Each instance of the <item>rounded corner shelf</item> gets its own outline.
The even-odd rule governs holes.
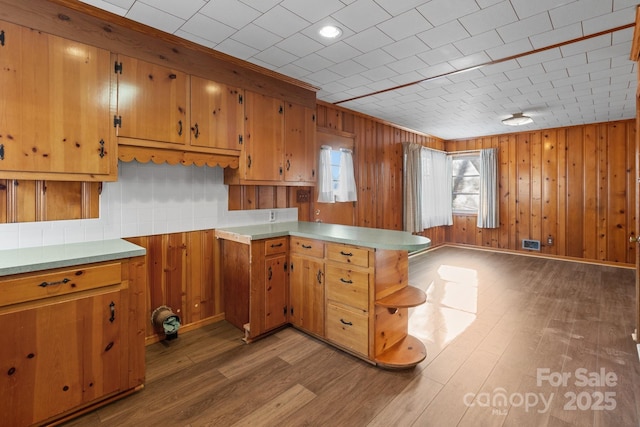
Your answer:
[[[375,305],[388,308],[406,308],[418,306],[426,302],[426,293],[419,288],[409,285],[385,297],[375,301]]]
[[[409,369],[414,367],[425,359],[427,354],[424,344],[418,339],[408,334],[406,337],[375,357],[375,364],[383,368],[390,369]]]

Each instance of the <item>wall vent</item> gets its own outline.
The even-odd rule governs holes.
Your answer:
[[[538,240],[523,239],[522,242],[522,247],[523,249],[540,251],[540,241]]]

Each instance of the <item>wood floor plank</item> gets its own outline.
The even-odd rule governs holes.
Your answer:
[[[635,320],[635,270],[458,247],[442,247],[409,259],[409,281],[429,294],[428,303],[409,311],[409,331],[424,343],[429,355],[415,369],[404,371],[384,371],[290,327],[248,345],[241,342],[242,332],[224,321],[185,333],[172,342],[158,342],[147,347],[147,379],[144,390],[66,423],[70,426],[227,426],[232,424],[259,426],[429,426],[548,427],[639,426],[640,396],[640,362],[630,334]],[[616,407],[609,410],[567,409],[567,393],[594,393],[604,391],[615,393]],[[614,371],[618,378],[615,386],[585,386],[575,383],[577,369],[587,372]],[[539,412],[540,406],[526,408],[517,398],[536,395],[553,399],[547,411]],[[539,371],[571,375],[566,384],[551,384],[546,379],[540,382]],[[505,407],[498,399],[502,394],[512,398]],[[471,392],[475,406],[464,402],[464,396]]]

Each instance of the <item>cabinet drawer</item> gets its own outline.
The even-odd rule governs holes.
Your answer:
[[[365,267],[369,267],[369,254],[370,250],[353,246],[340,244],[327,244],[327,258],[335,261],[342,262],[357,266]]]
[[[327,264],[326,274],[327,298],[368,312],[369,273],[361,271],[356,271]]]
[[[81,266],[71,269],[61,269],[39,274],[32,274],[22,275],[4,280],[0,279],[0,306],[8,305],[45,298],[55,296],[64,295],[121,283],[121,266],[119,262],[103,265],[97,265],[85,267]]]
[[[324,243],[320,241],[311,239],[297,237],[291,236],[291,252],[308,256],[319,258],[324,258]]]
[[[275,254],[286,253],[288,249],[287,241],[287,237],[283,237],[281,238],[269,239],[264,241],[265,247],[265,255],[269,256]]]
[[[368,316],[330,303],[327,304],[326,323],[326,337],[331,341],[341,346],[366,356],[368,355]]]

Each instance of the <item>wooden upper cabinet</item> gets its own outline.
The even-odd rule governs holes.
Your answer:
[[[246,180],[281,181],[283,178],[283,146],[284,124],[284,102],[279,99],[252,92],[246,91],[245,101],[246,127],[245,149],[244,156],[245,176]]]
[[[250,91],[245,91],[245,135],[239,171],[225,171],[225,184],[285,185],[312,185],[315,180],[316,172],[315,113],[314,109]]]
[[[108,181],[117,179],[117,158],[110,116],[110,98],[112,67],[110,55],[108,51],[47,34],[9,23],[0,21],[0,31],[4,31],[4,42],[0,46],[0,148],[0,178],[13,178],[63,180]]]
[[[316,114],[315,110],[310,108],[288,102],[285,108],[285,132],[284,136],[285,156],[284,180],[288,182],[314,182],[316,179],[317,152],[315,139],[316,129]]]
[[[240,150],[244,137],[244,99],[243,90],[241,89],[191,75],[191,137],[190,142],[191,146]]]
[[[117,136],[121,137],[160,142],[185,145],[189,140],[188,98],[189,84],[188,75],[182,72],[122,55],[118,55],[117,60],[111,68],[117,77]]]

